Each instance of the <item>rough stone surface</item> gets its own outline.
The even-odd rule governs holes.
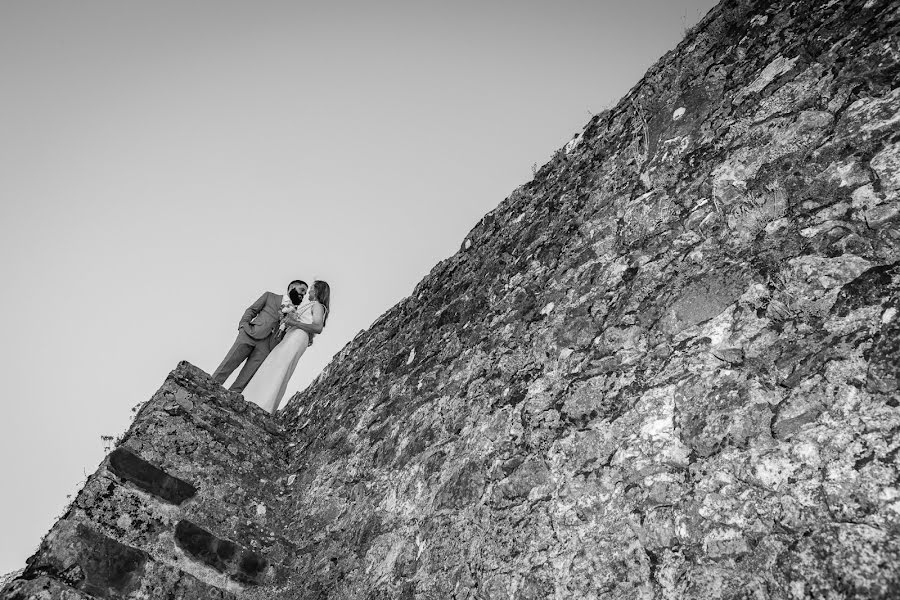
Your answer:
[[[84,593],[144,598],[389,599],[733,599],[900,598],[900,158],[899,3],[886,0],[726,1],[717,7],[613,109],[594,117],[580,134],[470,232],[455,255],[436,266],[408,297],[351,342],[314,383],[274,420],[183,363],[139,414],[121,446],[198,491],[176,505],[101,467],[1,598],[81,598]],[[71,552],[70,532],[91,531],[116,558],[105,573]],[[252,564],[235,559],[246,550]]]

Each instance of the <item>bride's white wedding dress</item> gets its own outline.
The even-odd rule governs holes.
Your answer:
[[[309,336],[306,332],[296,328],[290,328],[281,340],[269,354],[242,393],[245,400],[255,403],[271,413],[276,411],[285,393],[288,384],[299,360],[309,345]],[[313,320],[313,307],[316,301],[309,301],[298,306],[294,313],[299,322],[311,324]]]

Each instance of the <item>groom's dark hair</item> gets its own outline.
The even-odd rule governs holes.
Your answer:
[[[296,285],[306,285],[308,289],[308,285],[305,281],[299,280],[295,280],[290,283],[288,287],[290,288],[295,286]]]

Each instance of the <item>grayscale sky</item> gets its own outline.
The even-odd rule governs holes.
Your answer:
[[[455,252],[469,229],[583,127],[593,113],[611,106],[716,3],[710,0],[508,0],[301,2],[197,0],[153,2],[8,0],[0,4],[0,266],[4,342],[0,347],[3,394],[0,422],[0,574],[21,567],[78,488],[104,457],[102,435],[120,435],[128,426],[132,407],[149,398],[180,359],[213,371],[232,342],[241,312],[265,290],[281,292],[292,278],[324,279],[332,285],[332,310],[327,329],[303,357],[289,391],[304,387],[345,343],[408,293],[435,263]]]

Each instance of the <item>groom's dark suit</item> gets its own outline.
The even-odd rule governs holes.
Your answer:
[[[240,322],[238,335],[233,345],[213,375],[213,380],[222,385],[230,374],[246,359],[246,362],[230,389],[239,393],[243,390],[260,366],[270,351],[280,340],[278,328],[280,320],[282,295],[270,292],[266,292],[244,312]]]

